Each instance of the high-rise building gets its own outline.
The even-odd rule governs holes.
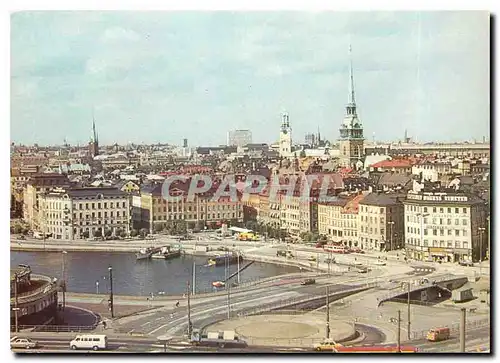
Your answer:
[[[289,117],[288,113],[284,112],[282,116],[282,121],[280,133],[279,148],[279,156],[284,157],[291,156],[292,138],[291,134],[292,130],[290,126]]]
[[[183,148],[187,148],[188,146],[188,140],[189,139],[185,138],[183,140]]]
[[[227,146],[236,146],[241,147],[252,143],[252,134],[250,130],[233,130],[228,132],[227,137]]]
[[[364,154],[364,145],[363,126],[358,117],[355,99],[354,81],[351,51],[351,47],[349,47],[350,61],[350,72],[348,104],[346,106],[346,113],[342,124],[339,130],[340,134],[339,143],[341,159],[341,165],[348,167],[354,167],[358,161],[362,161]]]

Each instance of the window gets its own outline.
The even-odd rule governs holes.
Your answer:
[[[441,217],[439,220],[439,224],[442,225],[443,225],[443,220]]]
[[[423,229],[424,235],[428,235],[427,229],[425,229],[424,230]]]
[[[463,242],[463,247],[464,249],[468,249],[468,242]]]
[[[433,213],[436,213],[436,207],[433,207]]]
[[[443,213],[444,211],[444,209],[442,208],[440,208],[440,213]]]
[[[459,219],[455,219],[455,225],[459,225]]]
[[[463,208],[463,213],[466,214],[467,213],[467,209],[465,208]]]
[[[101,203],[97,203],[97,208],[100,209],[101,207]]]
[[[107,208],[107,202],[104,202],[104,208]]]
[[[453,248],[453,242],[451,241],[447,241],[447,247],[449,248]]]
[[[442,228],[440,231],[440,236],[444,236],[444,231]]]
[[[451,213],[451,208],[447,208],[447,212],[450,213]]]
[[[435,229],[433,229],[433,235],[436,236],[437,236],[437,230]]]
[[[424,247],[427,247],[428,245],[428,240],[424,240]]]
[[[452,235],[452,230],[450,229],[448,229],[448,234],[447,232],[448,236],[450,236]]]
[[[440,242],[440,247],[443,248],[445,247],[445,243],[442,239]]]
[[[424,213],[427,213],[427,207],[424,207]]]
[[[462,222],[465,227],[467,224],[467,219],[463,219]]]
[[[95,203],[92,203],[92,209],[95,209]]]
[[[460,248],[460,242],[456,241],[455,244],[455,248]]]
[[[426,224],[428,223],[428,221],[427,217],[425,217],[423,223]]]
[[[453,224],[452,223],[451,219],[447,219],[447,224],[449,225]]]
[[[455,236],[459,236],[460,235],[459,230],[455,230]]]
[[[455,208],[455,213],[459,214],[457,213],[459,213],[459,208]]]
[[[466,237],[467,235],[467,230],[463,230],[463,236]]]

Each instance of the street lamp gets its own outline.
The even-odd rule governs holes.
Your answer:
[[[388,224],[390,228],[389,227],[390,231],[390,249],[392,252],[393,248],[393,225],[396,223],[393,221],[389,221]]]
[[[62,272],[63,294],[63,312],[65,308],[65,297],[66,288],[65,269],[65,256],[67,253],[68,252],[63,250],[62,253]]]
[[[479,235],[480,236],[479,241],[479,260],[480,274],[480,278],[482,275],[482,247],[483,235],[486,229],[483,227],[478,227]]]
[[[109,309],[111,313],[111,318],[114,318],[114,314],[113,297],[113,284],[112,271],[112,267],[110,266],[108,267],[109,275],[110,293],[110,297],[108,301]]]
[[[96,281],[96,294],[99,294],[99,281]]]

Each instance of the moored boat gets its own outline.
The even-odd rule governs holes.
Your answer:
[[[225,265],[227,259],[228,263],[230,264],[234,264],[238,262],[238,257],[240,262],[242,262],[244,258],[240,255],[234,254],[230,254],[232,255],[219,255],[209,259],[208,261],[208,265],[211,266],[218,266]]]

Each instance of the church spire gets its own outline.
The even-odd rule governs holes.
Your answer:
[[[349,96],[348,103],[354,105],[355,105],[355,97],[354,80],[353,73],[352,54],[352,48],[350,43],[349,45],[349,63],[350,61],[349,67],[350,65],[349,73],[350,77],[349,84]]]

